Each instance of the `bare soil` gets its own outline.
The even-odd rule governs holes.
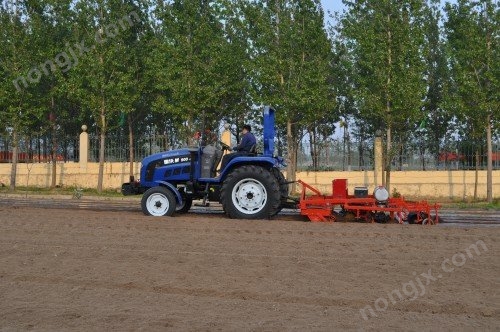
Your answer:
[[[124,331],[241,330],[261,331],[404,330],[500,330],[500,227],[486,228],[342,223],[326,224],[304,222],[293,216],[257,221],[231,220],[220,214],[200,214],[190,213],[172,218],[155,218],[143,216],[140,212],[109,212],[0,206],[0,330],[75,331],[108,330]],[[477,250],[469,247],[478,243]]]

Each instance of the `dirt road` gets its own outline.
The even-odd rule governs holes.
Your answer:
[[[355,330],[500,330],[500,227],[484,228],[426,227],[413,225],[345,224],[318,224],[306,223],[289,216],[270,221],[247,221],[227,219],[219,214],[189,214],[172,218],[145,217],[139,211],[115,212],[0,206],[0,330],[115,330],[119,331],[138,330],[154,331],[173,330],[331,331],[340,329]]]

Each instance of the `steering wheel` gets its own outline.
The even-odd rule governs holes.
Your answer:
[[[221,144],[223,150],[231,150],[231,147],[223,142],[221,141],[218,142]]]

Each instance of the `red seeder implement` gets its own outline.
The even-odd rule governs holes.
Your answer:
[[[356,187],[353,195],[348,195],[347,184],[347,179],[336,179],[332,181],[332,195],[323,195],[319,190],[300,180],[298,181],[302,186],[302,190],[300,198],[299,205],[301,215],[307,216],[311,222],[332,222],[351,218],[359,221],[372,222],[386,222],[390,221],[402,223],[435,224],[439,222],[438,210],[441,207],[437,204],[431,205],[425,201],[406,201],[403,197],[395,198],[390,198],[387,190],[381,186],[376,188],[373,195],[368,195],[368,189],[365,187]]]

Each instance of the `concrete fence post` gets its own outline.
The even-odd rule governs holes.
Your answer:
[[[82,125],[81,130],[82,128],[82,133],[80,134],[79,141],[79,159],[80,169],[82,170],[86,170],[87,168],[88,161],[89,157],[89,136],[87,132],[87,127],[86,125]]]

